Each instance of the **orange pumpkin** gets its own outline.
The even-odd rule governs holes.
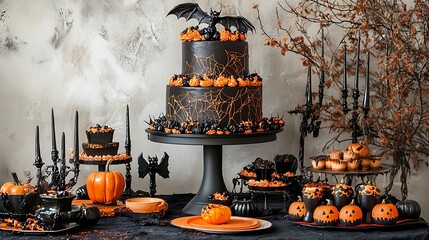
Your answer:
[[[14,181],[15,182],[6,182],[1,188],[1,192],[6,194],[13,195],[24,195],[31,192],[34,192],[34,187],[32,186],[28,183],[24,183],[19,180],[17,175],[14,171],[12,174]]]
[[[1,188],[1,193],[5,194],[9,194],[10,193],[10,189],[15,186],[15,183],[13,182],[7,182],[3,184]]]
[[[355,205],[354,199],[353,199],[350,204],[345,206],[341,208],[339,215],[339,220],[342,225],[346,226],[346,227],[359,225],[362,221],[363,217],[363,213],[359,206]]]
[[[313,216],[314,221],[317,225],[330,226],[336,226],[339,220],[339,213],[337,208],[331,203],[330,199],[327,199],[327,204],[318,206],[314,211]]]
[[[106,172],[92,172],[88,177],[86,181],[87,190],[89,198],[95,203],[110,204],[115,203],[122,195],[124,190],[125,184],[124,177],[121,172],[114,171],[112,172],[108,171],[112,160],[109,160],[106,165]]]
[[[396,223],[399,217],[399,214],[397,209],[395,205],[391,203],[386,203],[384,198],[382,202],[382,203],[375,205],[373,209],[372,208],[372,213],[371,215],[374,223],[378,224],[387,225],[391,225]]]
[[[302,221],[306,211],[305,205],[300,196],[298,196],[298,200],[294,202],[292,202],[288,209],[288,215],[289,213],[288,219],[292,221]]]
[[[208,204],[204,206],[203,207],[201,211],[201,216],[203,220],[211,224],[221,224],[225,223],[230,219],[232,214],[231,209],[227,206],[219,204]]]
[[[369,158],[371,154],[370,148],[366,145],[361,143],[351,143],[347,148],[348,151],[351,151],[358,155],[360,159],[367,158]]]

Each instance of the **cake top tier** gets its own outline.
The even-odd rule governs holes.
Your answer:
[[[183,3],[185,4],[180,4],[173,8],[167,15],[176,15],[179,20],[182,16],[188,21],[195,18],[198,22],[197,26],[185,29],[181,34],[181,40],[184,41],[246,41],[245,34],[249,31],[254,32],[255,29],[251,22],[242,16],[220,16],[221,12],[211,10],[210,14],[205,12],[195,3]],[[225,29],[219,32],[216,27],[217,24],[222,25]],[[200,28],[200,24],[207,24],[206,28]],[[235,27],[235,31],[231,30]]]

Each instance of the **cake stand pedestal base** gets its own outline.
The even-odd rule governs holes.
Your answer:
[[[203,178],[198,192],[192,200],[184,207],[183,212],[187,214],[196,215],[200,215],[201,209],[204,205],[208,204],[208,196],[214,194],[215,192],[222,193],[227,190],[226,186],[224,182],[222,171],[222,145],[203,145]]]

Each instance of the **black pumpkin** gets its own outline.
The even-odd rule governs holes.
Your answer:
[[[93,206],[90,206],[83,208],[78,222],[80,226],[91,226],[96,225],[101,216],[100,210],[97,207]]]
[[[405,201],[400,201],[396,203],[396,206],[398,210],[399,215],[399,219],[416,219],[420,217],[421,211],[421,207],[419,203],[417,201],[413,200],[403,200]]]
[[[249,199],[245,199],[239,200],[235,199],[231,205],[232,215],[236,216],[249,217],[253,217],[257,216],[258,210],[258,208],[256,204],[253,200]]]
[[[88,193],[87,191],[86,184],[76,189],[76,199],[89,199]]]

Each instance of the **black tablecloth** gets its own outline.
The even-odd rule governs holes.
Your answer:
[[[90,227],[83,227],[79,226],[66,232],[56,234],[44,235],[22,234],[16,234],[4,231],[0,232],[0,239],[113,239],[160,239],[164,240],[173,239],[282,239],[327,239],[331,240],[344,239],[370,239],[374,240],[379,239],[385,240],[390,239],[411,239],[416,240],[420,239],[429,240],[429,226],[424,223],[399,227],[366,230],[326,229],[320,229],[297,225],[294,223],[286,221],[283,216],[279,211],[283,206],[281,198],[270,197],[268,205],[274,214],[260,218],[272,222],[272,227],[268,229],[256,232],[243,233],[234,235],[217,235],[199,232],[192,230],[181,229],[170,225],[170,221],[175,218],[184,216],[180,211],[192,197],[193,195],[187,194],[159,196],[167,201],[169,205],[169,209],[166,215],[160,220],[149,219],[133,213],[123,212],[114,217],[101,218],[96,226]],[[256,200],[260,208],[263,208],[263,199],[259,196]]]

